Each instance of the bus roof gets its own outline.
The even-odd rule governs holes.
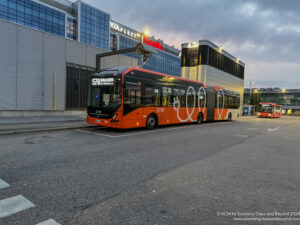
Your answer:
[[[156,72],[149,70],[144,69],[135,67],[127,67],[127,69],[121,73],[123,74],[127,73],[133,70],[141,71],[146,72],[147,72],[157,75],[167,77],[174,78],[176,79],[185,81],[190,82],[197,83],[203,85],[204,88],[208,88],[207,87],[204,83],[197,81],[195,81],[179,77],[166,74]]]
[[[99,74],[103,72],[109,72],[111,71],[122,75],[131,71],[134,70],[146,72],[161,76],[166,77],[174,78],[176,79],[185,81],[190,82],[197,83],[203,85],[204,88],[207,88],[207,84],[206,86],[203,82],[191,80],[175,76],[162,73],[156,72],[149,70],[136,67],[131,67],[127,66],[125,67],[114,67],[107,69],[104,70],[100,72],[99,72],[95,74]],[[221,87],[219,86],[213,86],[213,88],[217,91],[221,89],[227,90]],[[272,104],[270,103],[260,103],[263,104]],[[232,91],[230,90],[228,90],[228,91]],[[233,90],[232,92],[234,92]],[[238,93],[237,91],[236,93]]]

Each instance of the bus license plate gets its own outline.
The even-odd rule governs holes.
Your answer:
[[[101,123],[101,120],[95,120],[96,123]]]

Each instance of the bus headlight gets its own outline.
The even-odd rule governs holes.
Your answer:
[[[257,113],[257,116],[260,116],[261,114],[262,113]]]
[[[272,116],[272,114],[268,114],[268,116]]]

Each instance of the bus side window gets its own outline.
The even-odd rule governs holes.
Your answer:
[[[222,108],[223,106],[223,95],[220,93],[218,93],[217,96],[216,106],[219,108]],[[224,108],[225,106],[225,98],[224,100]]]
[[[155,88],[153,91],[153,102],[154,106],[160,106],[160,100],[161,96],[160,91],[158,88]]]
[[[180,89],[180,95],[179,99],[180,103],[180,107],[185,107],[186,105],[186,91],[184,89]]]
[[[141,103],[141,88],[137,86],[133,86],[127,85],[127,87],[124,92],[124,104],[131,105],[140,105]]]
[[[172,102],[176,101],[178,97],[178,101],[180,98],[180,90],[178,88],[174,88],[173,91],[172,95],[171,99],[172,97]]]
[[[140,105],[141,105],[141,91],[139,90],[135,90],[135,94],[136,100],[135,104]]]
[[[234,97],[234,109],[238,109],[240,106],[240,98],[238,97]]]
[[[234,101],[234,97],[230,96],[226,96],[227,100],[227,108],[235,109],[234,108],[236,107]]]
[[[204,107],[205,101],[205,97],[206,99],[205,93],[202,92],[201,91],[199,96],[199,92],[197,92],[197,98],[196,105],[198,108],[198,104],[200,101],[200,107]]]
[[[187,101],[188,107],[193,107],[195,103],[195,106],[197,106],[197,103],[195,102],[197,102],[195,98],[196,98],[196,92],[194,97],[194,92],[191,90],[189,90],[188,94],[187,92],[188,96],[188,103]]]
[[[162,106],[171,106],[172,104],[171,98],[172,94],[172,88],[163,87],[162,90]]]
[[[136,94],[134,89],[131,89],[130,92],[129,104],[136,104]]]
[[[152,92],[153,94],[153,88],[151,87],[143,87],[142,92],[142,104],[145,105],[151,105],[155,102],[153,102],[153,97]]]

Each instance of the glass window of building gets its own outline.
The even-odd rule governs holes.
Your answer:
[[[151,58],[149,60],[143,67],[145,69],[151,70],[157,72],[173,75],[178,76],[180,76],[181,72],[181,62],[180,57],[173,55],[170,54],[163,51],[157,50],[158,54],[153,54]],[[115,51],[112,49],[116,48],[112,44],[119,41],[119,50],[135,47],[140,41],[129,38],[121,34],[119,36],[119,40],[115,40],[117,39],[114,34],[111,34],[111,43],[110,50]],[[139,66],[141,63],[141,58],[140,54],[133,52],[129,53],[125,53],[124,55],[138,59]]]
[[[237,77],[241,79],[244,79],[244,67],[238,63],[239,62],[231,59],[207,45],[200,45],[199,47],[191,48],[184,48],[182,52],[182,56],[181,63],[182,67],[191,67],[199,65],[209,65],[217,69],[221,70]]]
[[[119,50],[122,50],[123,49],[135,47],[137,44],[139,42],[132,39],[126,37],[122,35],[119,35]],[[138,63],[140,64],[141,63],[141,59],[140,54],[133,52],[129,52],[131,53],[125,53],[124,55],[138,59]]]
[[[0,19],[26,26],[39,30],[47,32],[61,36],[65,37],[65,13],[53,9],[43,5],[30,0],[0,0]]]
[[[77,39],[77,23],[75,19],[68,17],[67,18],[67,27],[66,34],[68,38],[75,40]]]
[[[118,39],[116,34],[111,33],[110,36],[110,49],[111,51],[115,51],[118,50]]]
[[[109,14],[104,13],[100,11],[88,6],[88,5],[81,3],[81,7],[80,30],[80,42],[94,46],[98,47],[99,48],[109,50],[109,22],[110,18]]]
[[[179,57],[171,55],[162,51],[159,51],[158,49],[159,54],[153,54],[151,58],[149,60],[144,66],[143,68],[158,72],[172,75],[176,76],[180,76],[181,72],[181,60]]]

